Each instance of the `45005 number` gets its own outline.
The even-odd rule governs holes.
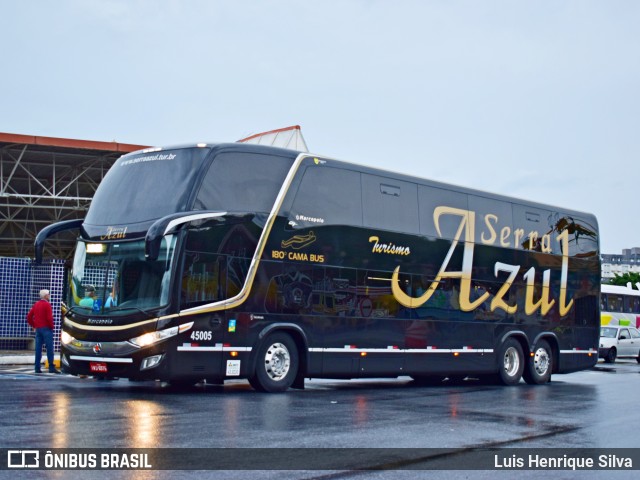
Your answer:
[[[192,339],[190,340],[201,341],[212,340],[212,332],[210,331],[193,331],[190,337]]]

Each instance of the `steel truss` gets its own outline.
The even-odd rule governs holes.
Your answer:
[[[38,231],[47,225],[59,221],[84,217],[98,184],[118,157],[124,153],[144,147],[111,143],[103,143],[111,149],[81,148],[88,146],[102,146],[102,142],[87,142],[75,140],[51,139],[58,141],[53,145],[19,143],[1,142],[7,137],[24,137],[0,133],[0,256],[34,257],[33,242]],[[77,232],[59,234],[51,238],[45,250],[45,257],[70,258]],[[23,136],[28,139],[39,138]],[[62,142],[70,145],[60,146]]]

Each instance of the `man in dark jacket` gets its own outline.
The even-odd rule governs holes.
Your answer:
[[[54,361],[54,354],[53,337],[54,325],[52,308],[49,302],[50,294],[49,290],[40,290],[40,300],[35,303],[27,315],[27,323],[36,330],[35,343],[35,373],[42,373],[41,368],[42,347],[43,343],[46,347],[49,370],[50,373],[61,373],[55,368]]]

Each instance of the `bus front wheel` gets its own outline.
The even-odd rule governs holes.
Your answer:
[[[513,338],[508,338],[502,345],[499,351],[498,362],[499,360],[499,367],[498,376],[501,383],[508,386],[516,385],[520,380],[522,376],[524,368],[524,359],[522,347],[518,341]]]
[[[249,377],[249,381],[253,388],[259,391],[272,393],[285,391],[291,386],[296,376],[299,364],[298,359],[298,351],[295,343],[289,335],[285,333],[278,332],[270,335],[262,342],[258,349],[256,360],[256,366],[253,375]]]

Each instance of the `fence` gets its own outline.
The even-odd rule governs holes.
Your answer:
[[[30,258],[18,258],[0,257],[0,350],[25,350],[31,347],[35,334],[26,321],[26,316],[33,303],[39,299],[39,290],[44,289],[50,290],[53,310],[55,328],[54,335],[55,350],[59,350],[59,346],[61,314],[59,307],[63,298],[63,292],[65,280],[65,273],[64,260],[46,260],[40,265],[36,265]]]

